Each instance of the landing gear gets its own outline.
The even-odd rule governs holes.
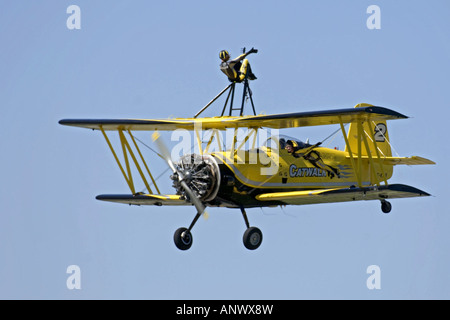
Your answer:
[[[262,242],[262,238],[263,238],[261,230],[256,227],[249,227],[245,232],[243,236],[243,242],[245,247],[250,250],[254,250],[258,248]]]
[[[250,227],[248,219],[244,207],[240,207],[247,229],[243,236],[243,242],[245,247],[250,250],[254,250],[256,249],[261,245],[263,237],[262,233],[260,229],[256,227]]]
[[[181,250],[187,250],[192,246],[193,240],[192,233],[191,235],[190,231],[186,228],[183,227],[176,230],[174,236],[174,241],[177,248]]]
[[[201,214],[202,213],[197,213],[188,229],[187,228],[182,227],[176,230],[174,236],[174,242],[178,249],[183,250],[187,250],[192,246],[193,238],[191,232],[192,229],[195,224],[199,218]]]
[[[392,207],[391,203],[385,200],[381,200],[381,209],[383,213],[387,214],[391,212],[392,208]]]
[[[260,229],[256,227],[250,227],[250,225],[244,208],[240,208],[247,228],[243,236],[243,242],[245,247],[250,250],[255,250],[261,245],[263,237],[262,233]],[[192,245],[193,241],[193,237],[191,233],[191,230],[201,214],[197,213],[189,228],[182,227],[176,230],[174,234],[174,242],[177,248],[184,251],[189,249]]]

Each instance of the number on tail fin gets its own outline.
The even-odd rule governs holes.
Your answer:
[[[375,131],[374,135],[375,141],[380,142],[385,142],[386,138],[385,136],[387,131],[387,127],[386,124],[382,123],[380,123],[375,126]]]

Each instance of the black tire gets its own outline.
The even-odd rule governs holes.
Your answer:
[[[181,250],[187,250],[192,246],[193,240],[192,234],[189,232],[187,228],[182,227],[178,229],[177,229],[174,234],[174,242],[177,248]]]
[[[250,250],[254,250],[258,248],[261,245],[263,237],[261,230],[256,227],[249,227],[245,232],[243,236],[243,242],[245,247]]]
[[[383,213],[387,214],[391,212],[392,208],[392,207],[391,203],[385,200],[381,201],[381,208]]]

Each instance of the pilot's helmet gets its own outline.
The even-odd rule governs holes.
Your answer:
[[[219,56],[221,60],[226,61],[228,60],[230,56],[227,50],[222,50],[221,52],[220,50]]]
[[[292,140],[288,140],[286,143],[286,145],[290,145],[294,148],[297,148],[298,146],[297,142]]]

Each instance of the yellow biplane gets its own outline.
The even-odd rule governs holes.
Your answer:
[[[383,213],[391,212],[391,205],[387,199],[430,196],[425,192],[411,186],[400,184],[388,184],[395,165],[435,164],[430,160],[418,156],[406,157],[396,157],[392,155],[387,125],[388,120],[408,118],[393,110],[367,104],[358,104],[354,108],[269,115],[243,115],[243,108],[238,116],[229,115],[199,118],[198,114],[192,118],[179,118],[159,120],[149,119],[65,119],[58,122],[63,125],[99,130],[103,135],[130,189],[130,194],[99,195],[96,199],[133,205],[144,205],[195,206],[197,213],[188,228],[179,228],[174,235],[174,242],[180,250],[190,249],[193,240],[191,229],[208,206],[215,207],[237,208],[241,210],[247,228],[243,238],[244,246],[251,250],[258,248],[262,240],[262,233],[258,228],[250,226],[245,208],[326,203],[365,200],[380,200]],[[321,147],[321,143],[312,144],[280,134],[269,136],[264,143],[257,145],[257,134],[262,130],[280,130],[288,128],[329,125],[339,125],[345,141],[345,151]],[[159,149],[159,154],[168,164],[172,172],[171,178],[176,192],[162,195],[137,143],[134,134],[138,131],[153,131],[152,139]],[[159,131],[189,130],[197,141],[198,150],[181,156],[179,160],[174,162],[168,149],[162,141]],[[107,134],[108,131],[117,131],[123,156],[121,161]],[[138,173],[147,192],[137,192],[132,170]],[[233,131],[231,142],[228,146],[223,146],[223,131]],[[238,140],[238,130],[247,130],[244,139]],[[210,132],[210,138],[203,142],[201,132]],[[227,88],[234,91],[234,82]],[[212,150],[213,140],[217,147]]]

